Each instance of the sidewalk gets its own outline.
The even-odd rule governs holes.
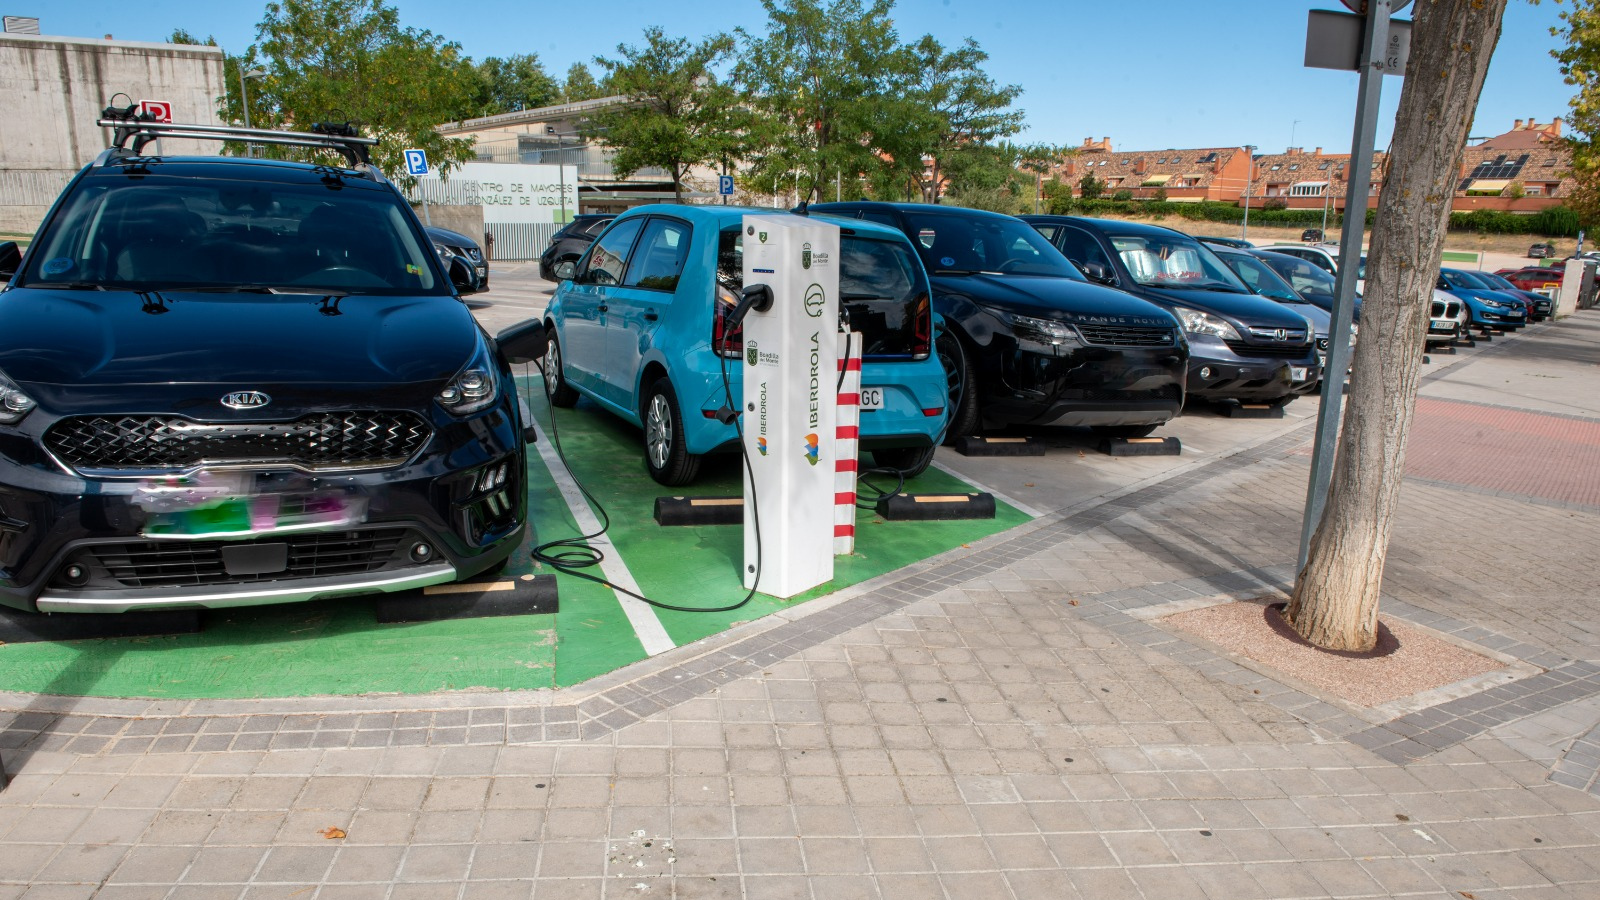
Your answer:
[[[1529,675],[1391,716],[1340,704],[1163,627],[1160,611],[1209,597],[1254,597],[1288,588],[1305,488],[1311,425],[1044,518],[917,566],[565,691],[268,701],[121,701],[0,695],[0,752],[15,778],[0,798],[0,900],[15,898],[429,898],[853,898],[1234,900],[1341,897],[1595,898],[1600,892],[1600,619],[1595,613],[1600,479],[1600,314],[1589,312],[1433,361],[1424,380],[1402,510],[1389,555],[1382,617],[1414,623],[1526,664]]]

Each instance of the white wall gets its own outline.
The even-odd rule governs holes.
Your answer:
[[[0,183],[0,232],[31,233],[65,183],[109,145],[110,133],[94,124],[113,95],[121,92],[132,98],[171,101],[174,121],[221,125],[217,114],[218,100],[224,95],[222,50],[214,47],[0,33]],[[164,140],[162,151],[170,155],[215,153],[220,144]]]

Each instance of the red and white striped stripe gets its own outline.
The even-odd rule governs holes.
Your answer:
[[[847,555],[853,552],[855,533],[857,468],[858,464],[861,375],[861,337],[859,333],[840,333],[838,337],[838,367],[843,376],[837,397],[836,414],[836,434],[834,454],[836,460],[834,522],[834,555]]]

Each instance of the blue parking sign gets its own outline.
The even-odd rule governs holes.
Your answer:
[[[734,192],[734,178],[730,175],[723,175],[719,177],[719,193],[722,195],[732,195]]]
[[[408,174],[418,176],[428,174],[429,169],[425,151],[420,149],[406,149],[404,155]]]

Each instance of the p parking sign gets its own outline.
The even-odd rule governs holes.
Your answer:
[[[425,151],[421,149],[408,149],[403,151],[408,175],[420,176],[428,174],[429,168]]]
[[[726,196],[734,194],[734,178],[730,175],[719,176],[719,194]]]

